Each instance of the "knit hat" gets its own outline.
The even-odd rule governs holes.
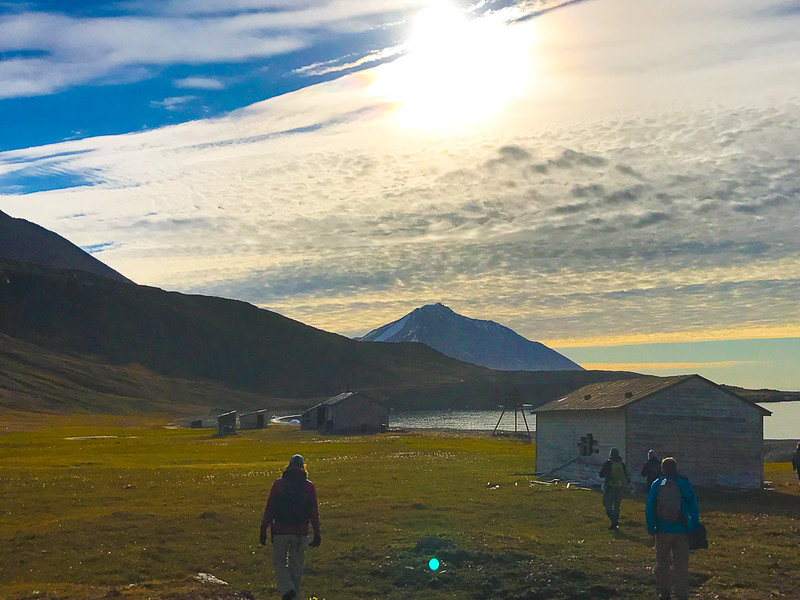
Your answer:
[[[611,449],[609,457],[613,459],[616,458],[620,458],[620,453],[617,447]]]
[[[675,459],[671,457],[667,457],[661,461],[661,468],[662,472],[665,476],[674,477],[678,476],[677,465]]]
[[[288,467],[295,467],[304,468],[304,459],[300,454],[296,454],[291,457]]]

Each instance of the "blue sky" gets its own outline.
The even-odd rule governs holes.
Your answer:
[[[496,320],[585,364],[663,374],[697,372],[722,383],[800,390],[798,364],[800,272],[800,16],[796,2],[591,0],[558,2],[195,0],[0,2],[0,210],[55,230],[136,282],[175,290],[239,298],[329,331],[356,336],[429,302],[443,302],[466,317]]]

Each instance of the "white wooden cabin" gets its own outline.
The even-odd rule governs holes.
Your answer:
[[[648,377],[592,384],[536,409],[536,472],[541,473],[552,472],[552,476],[588,484],[600,484],[598,473],[612,447],[617,447],[629,470],[634,483],[645,483],[639,472],[650,448],[654,449],[661,460],[669,455],[675,458],[680,472],[696,485],[758,489],[763,484],[763,417],[772,413],[698,375]]]

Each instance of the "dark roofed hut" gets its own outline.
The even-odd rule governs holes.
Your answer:
[[[237,423],[237,412],[235,410],[218,415],[217,419],[218,425],[218,436],[236,435]]]
[[[542,473],[554,470],[553,476],[589,483],[600,483],[597,473],[612,447],[618,447],[636,482],[640,465],[645,461],[649,449],[654,449],[660,457],[674,456],[681,472],[697,485],[758,489],[763,483],[763,417],[772,413],[698,375],[669,377],[647,377],[589,385],[535,410],[537,437],[536,471]]]
[[[267,428],[269,419],[267,413],[267,409],[260,409],[255,411],[244,413],[239,417],[239,428],[243,430],[246,429],[260,429]]]
[[[385,431],[388,426],[389,414],[389,408],[383,403],[361,392],[349,391],[326,400],[321,403],[306,410],[301,416],[301,428],[306,430],[313,429],[329,432],[356,432],[371,433]]]

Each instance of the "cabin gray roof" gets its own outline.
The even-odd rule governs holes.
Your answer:
[[[574,391],[564,397],[541,406],[533,411],[536,412],[619,409],[641,400],[656,393],[694,378],[699,379],[752,406],[766,416],[772,413],[755,404],[751,403],[737,395],[698,375],[682,375],[680,376],[660,377],[652,376],[591,384]]]
[[[359,392],[352,391],[348,391],[328,399],[320,403],[320,405],[334,405],[346,399],[355,395],[359,394]]]
[[[382,402],[364,393],[356,391],[348,391],[321,402],[305,410],[304,413],[311,411],[325,405],[335,405],[353,396],[359,395],[371,401],[382,405]]]
[[[244,417],[248,416],[253,415],[263,414],[268,412],[268,409],[259,409],[257,410],[256,410],[244,413],[241,414],[240,417]]]

